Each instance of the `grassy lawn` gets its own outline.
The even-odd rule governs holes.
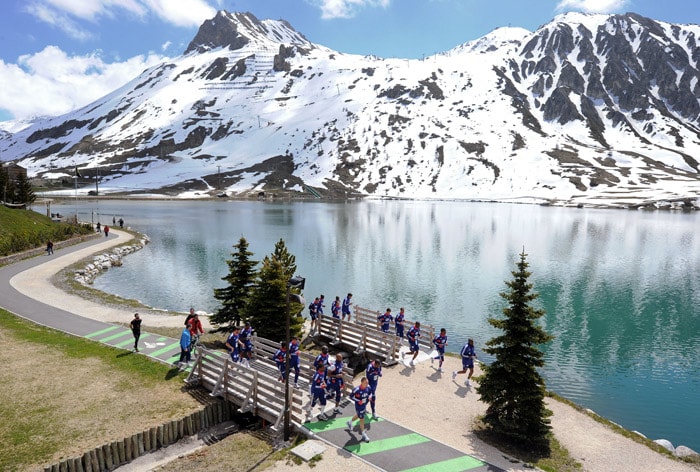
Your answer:
[[[0,403],[0,445],[0,470],[36,470],[67,457],[76,456],[91,448],[185,415],[200,408],[200,404],[191,396],[183,392],[182,374],[163,364],[152,361],[145,357],[65,334],[26,321],[0,309],[0,361],[5,367],[0,373],[0,378],[7,401]]]

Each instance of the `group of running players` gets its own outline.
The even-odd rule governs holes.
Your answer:
[[[342,414],[340,404],[344,382],[343,375],[345,366],[342,355],[338,353],[332,361],[328,349],[325,345],[314,361],[314,373],[310,383],[311,400],[305,408],[308,421],[313,417],[312,412],[318,403],[320,407],[319,419],[324,421],[329,419],[326,409],[329,399],[333,401],[329,414]],[[349,429],[353,430],[353,422],[359,419],[359,430],[363,441],[369,442],[369,438],[365,430],[365,418],[368,414],[367,405],[371,407],[372,419],[378,419],[376,404],[378,382],[382,374],[381,362],[376,359],[369,363],[359,385],[354,388],[348,397],[355,405],[355,414],[347,423]],[[384,314],[378,316],[378,322],[382,331],[388,333],[392,322],[394,322],[395,333],[401,343],[407,338],[411,358],[410,365],[414,365],[419,352],[420,322],[416,323],[404,334],[405,312],[404,308],[400,308],[399,314],[393,317],[389,307]],[[286,362],[288,353],[290,373],[294,370],[294,388],[299,388],[300,362],[299,354],[300,350],[299,339],[294,336],[289,343],[281,342],[279,348],[272,357],[276,364],[279,372],[278,381],[286,381]],[[239,362],[249,367],[253,349],[251,337],[253,330],[249,322],[243,329],[236,327],[227,339],[226,346],[234,362]],[[466,384],[468,387],[474,370],[474,360],[476,356],[473,339],[469,339],[460,352],[462,360],[462,370],[451,373],[453,381],[458,374],[468,373]],[[439,360],[438,371],[443,372],[445,349],[448,344],[446,329],[442,328],[432,341],[438,355],[431,358],[431,362]],[[334,318],[350,319],[351,314],[350,310],[352,294],[348,293],[347,297],[341,302],[340,297],[336,297],[331,307],[331,312]],[[324,306],[324,295],[319,295],[309,306],[311,322],[311,334],[319,328],[319,322]]]

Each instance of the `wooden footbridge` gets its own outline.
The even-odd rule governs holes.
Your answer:
[[[280,344],[254,335],[252,339],[254,347],[254,358],[248,367],[232,361],[229,355],[224,352],[200,348],[186,382],[203,386],[210,391],[212,396],[221,397],[236,405],[239,412],[250,412],[270,423],[273,431],[280,431],[284,419],[285,407],[285,383],[279,381],[279,372],[272,358]],[[328,345],[336,350],[363,357],[367,360],[380,359],[384,365],[393,365],[399,361],[400,340],[392,333],[388,335],[377,328],[377,316],[381,313],[356,307],[352,322],[321,315],[320,333],[316,333],[315,342]],[[302,428],[306,420],[305,405],[310,401],[309,382],[314,373],[313,362],[316,357],[302,350],[300,354],[300,365],[299,388],[289,388],[290,424],[296,429]],[[354,384],[352,369],[346,369],[343,397],[347,397]],[[422,344],[429,347],[434,331],[431,325],[422,325]],[[407,330],[414,323],[406,320]]]

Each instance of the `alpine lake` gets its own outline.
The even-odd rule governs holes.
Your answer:
[[[353,292],[353,304],[376,310],[406,308],[407,317],[448,329],[448,351],[458,352],[468,337],[474,338],[479,358],[490,362],[480,347],[498,333],[486,319],[501,315],[506,302],[498,294],[504,291],[522,251],[526,252],[534,290],[541,296],[533,303],[547,312],[538,322],[556,338],[542,347],[546,364],[542,371],[548,389],[625,427],[640,432],[651,439],[663,439],[700,451],[700,282],[700,215],[696,213],[551,207],[494,203],[368,200],[333,203],[323,202],[96,200],[77,199],[53,205],[52,210],[69,215],[78,212],[80,220],[112,225],[112,220],[123,218],[126,226],[149,236],[152,243],[94,281],[95,288],[139,301],[148,306],[185,312],[191,307],[211,313],[218,308],[212,289],[223,286],[234,244],[245,236],[256,261],[272,253],[276,242],[283,239],[298,264],[297,274],[306,278],[306,301],[324,293],[328,312],[332,298]]]

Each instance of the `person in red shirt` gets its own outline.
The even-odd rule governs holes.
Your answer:
[[[191,335],[191,347],[196,343],[202,333],[203,335],[203,329],[202,324],[198,317],[198,316],[195,312],[188,322],[188,329]],[[190,353],[192,350],[190,348]]]

